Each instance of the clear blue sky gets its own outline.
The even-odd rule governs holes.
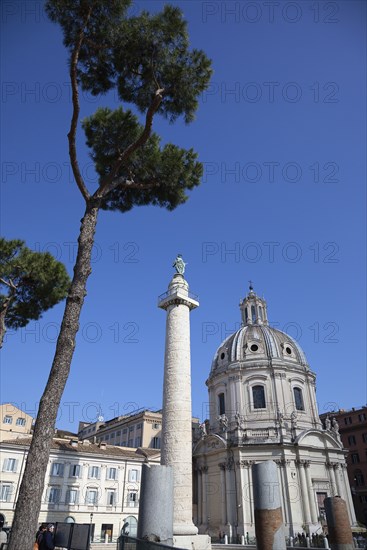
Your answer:
[[[98,413],[107,418],[142,407],[161,408],[165,327],[165,312],[157,309],[157,296],[165,291],[173,273],[172,262],[179,252],[188,264],[186,274],[191,290],[199,295],[200,307],[191,314],[193,413],[201,418],[208,416],[206,382],[213,354],[225,336],[240,325],[239,301],[247,292],[249,278],[254,282],[255,291],[267,299],[270,322],[297,338],[317,376],[317,394],[320,411],[366,404],[366,272],[365,267],[366,191],[366,2],[360,1],[232,2],[178,0],[172,3],[181,7],[188,21],[192,46],[204,49],[213,62],[214,74],[210,88],[201,98],[196,121],[187,127],[179,120],[174,126],[156,118],[154,129],[167,141],[197,150],[205,168],[202,185],[191,193],[188,203],[171,213],[152,207],[138,208],[127,214],[101,213],[96,236],[95,254],[70,377],[63,398],[57,427],[74,430],[79,420],[93,421]],[[83,202],[68,168],[67,135],[71,107],[66,54],[59,29],[47,20],[40,1],[8,1],[2,1],[2,137],[2,234],[7,238],[23,238],[32,249],[51,251],[72,271]],[[1,402],[14,402],[32,414],[44,388],[54,353],[56,334],[63,312],[63,304],[46,313],[40,321],[8,335],[2,353]],[[100,105],[119,106],[115,96],[93,98],[85,94],[82,100],[82,119]],[[93,182],[95,176],[81,130],[78,148],[84,175]],[[163,3],[152,0],[135,2],[132,11],[161,9]]]

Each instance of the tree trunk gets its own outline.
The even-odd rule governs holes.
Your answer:
[[[75,341],[79,326],[79,321],[82,307],[86,293],[86,284],[91,271],[91,256],[99,208],[97,204],[92,205],[87,203],[86,211],[81,222],[81,228],[78,243],[78,252],[74,270],[74,274],[66,305],[51,371],[43,394],[41,399],[33,436],[17,501],[8,550],[32,550],[38,521],[45,478],[58,410],[61,399],[68,377],[75,346]]]
[[[2,347],[4,338],[6,331],[6,324],[5,322],[7,313],[10,305],[14,297],[16,288],[14,285],[9,285],[10,287],[10,292],[9,296],[5,299],[2,306],[0,310],[0,350]]]
[[[2,348],[4,336],[5,336],[6,328],[5,321],[6,315],[10,301],[7,299],[6,301],[5,299],[3,306],[1,307],[0,314],[0,348]]]

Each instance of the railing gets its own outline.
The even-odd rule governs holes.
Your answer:
[[[177,289],[181,287],[184,292],[186,296],[196,301],[198,301],[199,297],[195,294],[189,291],[188,291],[186,287],[182,285],[175,285],[175,287],[174,288],[169,290],[162,294],[158,297],[158,303],[160,302],[164,299],[176,293]]]

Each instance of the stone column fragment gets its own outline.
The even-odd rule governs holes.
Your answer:
[[[153,542],[161,542],[165,544],[172,545],[173,531],[172,533],[173,521],[173,472],[172,467],[168,466],[143,464],[142,469],[141,491],[140,496],[138,531],[138,538],[146,538]],[[157,513],[157,503],[159,503],[159,513]]]
[[[325,498],[324,503],[328,528],[329,542],[332,550],[354,550],[354,545],[352,532],[349,520],[346,502],[341,497],[335,496],[337,497],[329,497]]]
[[[272,461],[266,461],[258,464],[254,464],[252,468],[253,478],[254,501],[255,523],[255,529],[257,544],[257,550],[286,550],[286,545],[284,527],[282,514],[279,483],[276,464]]]

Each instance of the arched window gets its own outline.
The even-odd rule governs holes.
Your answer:
[[[259,306],[259,316],[260,320],[263,320],[263,311],[262,306]]]
[[[218,393],[218,414],[221,415],[225,414],[225,398],[224,393],[220,393],[219,395]]]
[[[264,387],[260,385],[257,385],[252,388],[253,400],[254,408],[266,408]]]
[[[302,391],[300,388],[296,387],[293,390],[296,409],[299,410],[303,411],[304,409],[304,405]]]
[[[67,516],[65,519],[65,523],[75,523],[75,518],[72,516]]]
[[[124,535],[131,537],[136,537],[137,535],[137,519],[133,516],[128,516],[124,521],[123,528],[122,526],[121,534]]]
[[[252,305],[251,308],[251,312],[252,322],[255,323],[256,321],[256,315],[255,306]]]

